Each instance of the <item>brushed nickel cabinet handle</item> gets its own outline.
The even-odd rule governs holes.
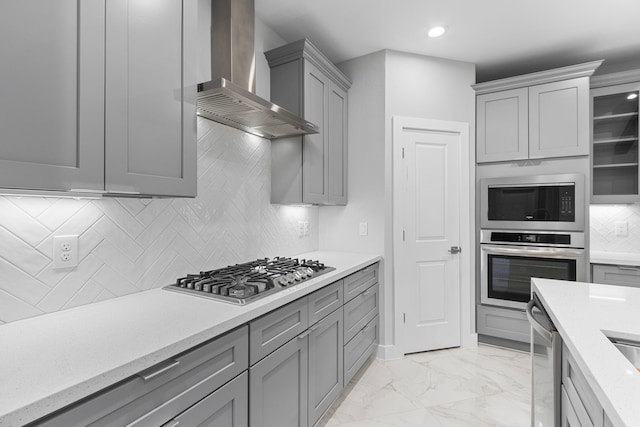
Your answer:
[[[180,364],[180,360],[169,360],[164,365],[153,371],[149,373],[144,372],[142,373],[138,373],[137,375],[144,380],[147,381],[165,372],[166,372]]]

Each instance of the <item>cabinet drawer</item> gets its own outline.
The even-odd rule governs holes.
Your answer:
[[[581,424],[573,407],[569,399],[564,386],[562,386],[561,391],[561,427],[581,427]]]
[[[344,339],[346,343],[350,340],[368,323],[379,313],[379,285],[377,284],[372,287],[366,289],[350,301],[344,307]]]
[[[640,267],[609,265],[605,265],[593,264],[593,270],[592,279],[594,283],[636,287],[640,287]]]
[[[239,427],[248,425],[248,373],[245,372],[192,407],[175,418],[173,424],[171,422],[166,424],[168,426],[177,425],[207,427]]]
[[[595,395],[588,384],[586,378],[577,366],[575,360],[565,345],[563,346],[562,357],[562,383],[568,397],[582,426],[602,427],[604,420],[604,412],[602,407]]]
[[[378,282],[378,262],[361,270],[349,276],[344,279],[344,298],[345,302],[349,301],[366,289]]]
[[[357,333],[355,337],[344,347],[344,383],[347,384],[375,351],[376,350],[379,337],[379,319],[377,316]]]
[[[265,315],[251,322],[249,326],[250,342],[250,364],[253,365],[264,357],[280,347],[291,339],[295,337],[307,329],[308,325],[308,298],[304,297]]]
[[[478,334],[507,339],[526,343],[530,342],[531,327],[523,311],[481,305],[477,305],[477,328]]]
[[[227,334],[189,350],[123,381],[45,419],[37,421],[31,425],[44,426],[70,426],[161,425],[206,396],[248,368],[248,350],[247,327],[245,326]]]
[[[309,319],[308,324],[312,325],[337,309],[343,305],[343,280],[340,280],[317,291],[310,295],[308,303],[309,309]]]

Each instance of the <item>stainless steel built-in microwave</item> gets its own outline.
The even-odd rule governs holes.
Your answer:
[[[585,201],[584,178],[583,174],[560,174],[519,177],[510,177],[485,179],[481,181],[481,229],[548,230],[573,231],[584,231],[585,223]]]

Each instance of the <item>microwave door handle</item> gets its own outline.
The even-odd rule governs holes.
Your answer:
[[[525,311],[529,322],[532,328],[548,342],[546,343],[552,343],[552,337],[553,331],[548,330],[536,320],[533,314],[532,310],[535,305],[535,302],[532,298],[527,304]]]

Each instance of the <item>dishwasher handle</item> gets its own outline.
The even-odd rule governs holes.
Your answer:
[[[526,310],[526,314],[531,327],[549,343],[553,342],[553,333],[554,331],[546,329],[543,325],[539,323],[533,314],[533,308],[536,307],[536,302],[533,298],[527,303]]]

